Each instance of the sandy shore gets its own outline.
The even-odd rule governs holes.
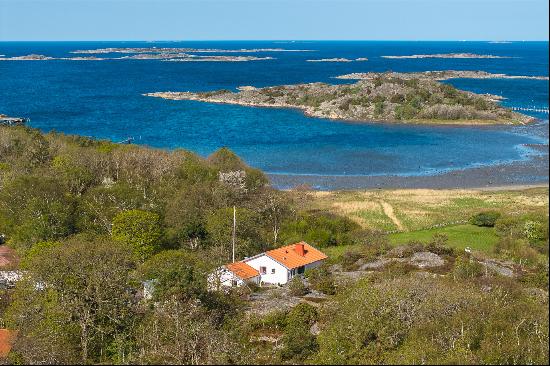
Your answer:
[[[541,156],[535,156],[529,160],[500,165],[458,170],[437,175],[425,176],[325,176],[290,175],[267,174],[276,188],[287,189],[302,185],[308,185],[317,190],[363,189],[384,188],[415,188],[448,189],[465,188],[491,190],[525,189],[531,187],[548,186],[549,178],[548,170],[549,166],[548,154]]]

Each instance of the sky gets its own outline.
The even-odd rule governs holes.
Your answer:
[[[314,0],[0,0],[0,41],[107,40],[545,40],[549,40],[548,0]]]

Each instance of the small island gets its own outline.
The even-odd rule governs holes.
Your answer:
[[[501,97],[486,94],[482,95],[460,90],[450,85],[439,82],[436,77],[427,77],[410,78],[394,73],[368,73],[369,77],[352,84],[335,85],[323,83],[316,83],[256,88],[249,86],[242,88],[237,92],[226,90],[196,93],[190,92],[160,92],[143,94],[147,96],[176,100],[191,100],[214,103],[220,103],[262,107],[296,108],[301,110],[308,116],[341,120],[363,122],[385,122],[435,124],[467,124],[471,125],[492,124],[527,124],[535,119],[500,106],[497,102]]]
[[[199,48],[161,47],[124,47],[120,48],[105,48],[82,50],[76,50],[69,52],[76,54],[97,54],[120,53],[134,54],[139,53],[248,53],[271,52],[308,52],[312,50],[296,49],[270,48],[243,49],[225,49],[209,48],[205,49]]]
[[[509,56],[486,55],[469,53],[449,53],[447,54],[418,54],[410,55],[388,56],[381,56],[382,58],[393,59],[417,59],[432,58],[467,59],[492,59],[513,58]]]
[[[0,61],[32,61],[51,60],[55,58],[38,54],[30,54],[28,55],[17,56],[9,57],[0,57]]]
[[[388,77],[398,78],[407,80],[416,79],[426,79],[439,81],[462,78],[463,79],[519,79],[542,80],[549,80],[549,76],[510,75],[499,73],[489,73],[485,71],[455,70],[444,70],[440,71],[410,72],[405,73],[391,72],[384,73]],[[354,73],[342,75],[335,77],[338,79],[365,80],[371,80],[376,78],[381,74],[373,72],[369,72],[365,73]]]
[[[333,58],[313,59],[309,59],[305,61],[307,62],[351,62],[358,61],[356,62],[364,61],[368,61],[368,58],[364,57],[360,57],[362,58],[351,59],[345,58]]]

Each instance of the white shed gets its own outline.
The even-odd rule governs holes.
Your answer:
[[[208,285],[210,290],[218,290],[224,287],[239,287],[244,285],[247,283],[252,283],[259,284],[260,280],[259,272],[244,262],[236,262],[224,265],[218,268],[208,276]]]

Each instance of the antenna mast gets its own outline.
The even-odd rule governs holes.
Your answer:
[[[235,260],[235,245],[236,227],[236,208],[237,207],[233,206],[233,224],[232,243],[232,261],[234,264]]]

